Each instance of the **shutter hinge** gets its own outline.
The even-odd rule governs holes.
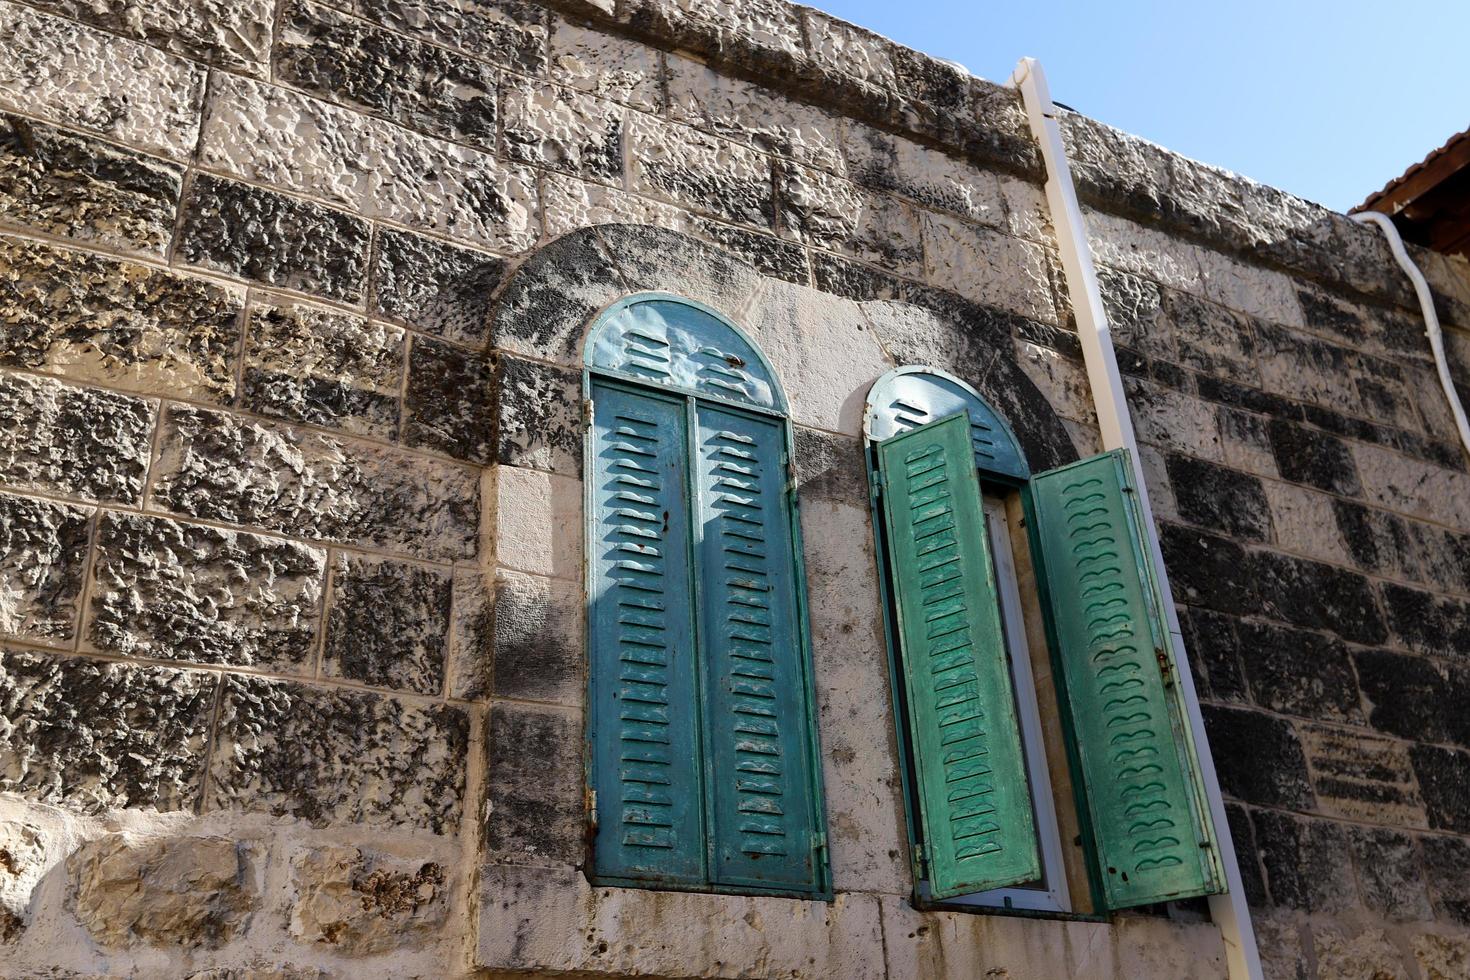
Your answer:
[[[813,852],[821,854],[825,854],[828,849],[827,837],[826,833],[822,831],[818,831],[813,834],[812,844]]]
[[[594,403],[592,399],[585,399],[582,401],[583,419],[584,424],[590,424],[594,417]]]
[[[1165,648],[1156,646],[1155,653],[1163,683],[1167,687],[1173,686],[1174,682],[1174,678],[1170,660],[1168,653]]]
[[[882,496],[886,489],[887,482],[884,473],[880,470],[874,470],[873,477],[871,494],[874,499]]]

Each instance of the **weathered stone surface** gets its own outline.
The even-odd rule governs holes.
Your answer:
[[[396,229],[380,228],[372,270],[370,309],[375,313],[411,328],[459,343],[480,346],[487,341],[492,292],[499,286],[509,264],[504,259]]]
[[[165,418],[153,500],[162,507],[180,514],[301,535],[313,539],[368,545],[430,558],[467,558],[475,553],[478,506],[477,477],[470,468],[413,456],[381,446],[345,441],[325,434],[254,422],[226,414],[182,406],[170,406]]]
[[[1387,651],[1358,651],[1354,658],[1363,692],[1370,704],[1369,723],[1380,731],[1414,741],[1459,744],[1470,748],[1470,719],[1462,709],[1470,700],[1470,669],[1460,664],[1445,664],[1425,657],[1405,655]]]
[[[501,697],[579,706],[585,701],[585,687],[583,643],[586,597],[579,583],[502,570],[497,573],[494,586],[494,693]]]
[[[1470,602],[1436,595],[1415,589],[1383,582],[1381,589],[1390,627],[1401,644],[1412,650],[1451,657],[1463,657],[1470,648]]]
[[[658,113],[664,104],[663,85],[663,54],[656,49],[625,38],[600,32],[558,17],[552,20],[550,74],[554,82],[649,112]]]
[[[1347,501],[1334,499],[1332,503],[1333,516],[1343,542],[1354,564],[1367,571],[1389,577],[1413,579],[1420,578],[1418,551],[1430,552],[1434,542],[1425,535],[1416,535],[1408,522],[1396,515]]]
[[[86,628],[86,640],[97,650],[129,656],[249,667],[287,673],[313,673],[326,558],[322,550],[276,539],[138,515],[104,512],[99,519],[98,539]]]
[[[1450,980],[1470,974],[1470,944],[1460,938],[1426,933],[1413,937],[1412,948],[1422,976],[1427,980]]]
[[[1370,828],[1357,827],[1352,830],[1352,851],[1360,892],[1368,909],[1390,921],[1424,921],[1432,919],[1432,911],[1427,896],[1419,851],[1414,838],[1407,834]]]
[[[801,244],[776,238],[770,235],[695,216],[692,220],[692,226],[699,235],[723,249],[734,254],[765,276],[800,285],[809,285],[812,278],[806,250]],[[662,225],[675,228],[679,225]]]
[[[450,699],[481,700],[489,696],[491,690],[494,650],[494,626],[493,585],[479,569],[455,569],[452,582],[452,620],[450,646],[447,668],[447,692]]]
[[[346,846],[326,846],[296,854],[291,863],[293,894],[288,931],[299,942],[325,945],[343,956],[370,955],[424,942],[443,927],[448,917],[448,872],[439,862],[407,862]]]
[[[1317,797],[1319,808],[1324,814],[1405,827],[1423,827],[1426,822],[1424,809],[1411,764],[1408,748],[1404,743],[1339,728],[1307,726],[1302,730],[1302,743],[1312,775],[1312,785]]]
[[[468,721],[462,709],[442,704],[411,704],[378,694],[340,689],[321,689],[302,684],[255,677],[226,676],[215,744],[213,749],[206,809],[235,810],[298,818],[319,827],[352,823],[453,834],[459,822],[464,792]]]
[[[885,976],[882,936],[877,902],[869,896],[842,894],[833,902],[781,900],[778,915],[768,899],[713,894],[593,887],[579,870],[494,865],[485,867],[480,880],[480,917],[475,963],[485,969],[515,971],[566,971],[585,975],[713,977],[729,976],[733,964],[759,964],[763,976],[843,977],[847,980],[877,980]]]
[[[7,39],[7,56],[0,66],[0,106],[74,125],[177,160],[189,157],[195,146],[205,75],[204,69],[149,47],[32,10],[15,3],[0,4],[0,35]]]
[[[1245,550],[1234,541],[1171,524],[1160,526],[1160,543],[1174,596],[1181,602],[1237,615],[1256,614],[1259,610],[1259,600]]]
[[[404,330],[360,317],[302,303],[274,302],[252,305],[249,314],[240,406],[254,412],[390,440],[397,435],[404,357]]]
[[[0,634],[47,644],[63,644],[75,638],[81,588],[93,510],[0,493]]]
[[[546,174],[542,181],[542,218],[547,236],[562,236],[594,225],[615,224],[635,224],[684,231],[696,220],[693,216],[671,205],[631,194],[602,184],[592,183],[558,174]],[[733,227],[706,222],[710,226],[721,228]],[[771,236],[760,236],[764,239],[775,242]],[[792,247],[789,243],[781,242],[781,246]]]
[[[1303,929],[1296,916],[1289,913],[1273,915],[1253,915],[1253,926],[1256,934],[1258,950],[1266,976],[1272,980],[1312,980],[1313,972],[1309,959],[1303,949],[1302,935]]]
[[[582,347],[585,334],[596,314],[627,291],[599,234],[618,229],[603,229],[571,233],[537,250],[522,264],[506,287],[490,319],[491,344],[496,348],[579,369],[582,365]],[[639,231],[624,231],[623,237],[637,237]]]
[[[900,90],[893,42],[875,33],[813,8],[800,8],[809,48],[813,60],[833,66],[866,85],[889,91]]]
[[[1238,626],[1239,654],[1255,703],[1277,712],[1351,723],[1362,723],[1360,698],[1352,664],[1342,642],[1320,634],[1286,629],[1263,623],[1242,621]]]
[[[1203,711],[1209,739],[1215,758],[1222,791],[1236,799],[1255,804],[1307,809],[1312,806],[1312,793],[1302,748],[1292,727],[1286,722],[1258,712],[1205,705]]]
[[[1272,420],[1267,428],[1277,467],[1283,478],[1337,494],[1348,496],[1361,496],[1362,490],[1351,453],[1342,441],[1329,434],[1281,420]]]
[[[1237,804],[1226,804],[1225,808],[1229,830],[1244,890],[1248,903],[1252,909],[1260,909],[1268,906],[1263,873],[1259,860],[1253,825],[1247,808]]]
[[[1221,406],[1216,414],[1224,462],[1231,467],[1261,476],[1276,477],[1280,475],[1270,443],[1266,419],[1250,413]]]
[[[854,180],[875,190],[905,197],[929,209],[949,212],[993,228],[1005,227],[1006,211],[1000,183],[992,173],[979,170],[954,157],[904,138],[852,122],[847,128],[843,141],[847,173]]]
[[[362,298],[370,233],[365,222],[343,213],[244,184],[201,174],[194,179],[185,207],[186,214],[177,253],[185,263],[281,287],[354,303]]]
[[[74,808],[93,813],[128,807],[163,811],[192,810],[197,804],[204,772],[206,744],[219,680],[212,675],[162,667],[138,667],[14,651],[0,651],[0,708],[7,737],[0,745],[0,789],[41,803]]]
[[[1040,246],[942,215],[925,214],[923,232],[929,280],[935,285],[975,301],[1043,322],[1054,323],[1059,321],[1051,289],[1050,271],[1046,253]]]
[[[495,457],[499,463],[542,470],[580,477],[582,469],[583,435],[582,377],[580,373],[506,355],[496,360],[494,386],[498,400]]]
[[[1239,540],[1264,541],[1272,537],[1271,512],[1260,480],[1224,467],[1171,453],[1167,458],[1167,467],[1179,514],[1185,520]]]
[[[1429,823],[1432,828],[1470,834],[1470,753],[1426,745],[1414,745],[1409,749],[1414,771],[1422,791]]]
[[[438,695],[443,688],[451,609],[451,577],[446,571],[404,562],[337,553],[333,560],[332,595],[323,651],[322,675],[426,695]]]
[[[513,160],[547,167],[587,178],[620,182],[623,170],[623,108],[617,104],[570,89],[548,86],[543,82],[528,82],[505,89],[503,134],[507,155]]]
[[[406,0],[358,0],[356,7],[359,15],[388,28],[414,34],[460,49],[472,55],[532,76],[541,75],[546,68],[548,27],[546,12],[541,6],[521,0]]]
[[[494,704],[490,710],[488,756],[489,771],[496,775],[490,782],[485,851],[492,861],[558,866],[582,866],[585,857],[581,713],[559,708],[540,708],[510,704]]]
[[[1351,447],[1366,498],[1389,509],[1421,517],[1453,528],[1470,528],[1470,475],[1421,461],[1379,446],[1358,444]]]
[[[1441,920],[1464,926],[1470,926],[1470,842],[1462,837],[1429,835],[1421,838],[1425,867],[1436,914]]]
[[[411,342],[408,380],[404,395],[403,438],[407,445],[436,451],[470,462],[488,465],[495,457],[495,425],[496,381],[494,365],[489,357],[426,338],[417,337]]]
[[[1227,307],[1274,323],[1297,327],[1304,323],[1293,280],[1280,272],[1242,263],[1211,249],[1201,248],[1196,253],[1201,271],[1201,292],[1206,298]]]
[[[1089,382],[1083,365],[1048,346],[1026,342],[1018,342],[1015,346],[1017,353],[1017,362],[1023,371],[1043,394],[1060,416],[1089,425],[1096,425],[1096,414]]]
[[[1167,290],[1164,294],[1164,307],[1170,320],[1180,362],[1193,369],[1239,383],[1259,384],[1256,366],[1255,321],[1251,318],[1199,299],[1191,294]]]
[[[762,279],[752,265],[730,252],[678,233],[645,226],[616,225],[597,228],[597,233],[627,284],[614,295],[630,291],[660,291],[672,293],[704,303],[730,316],[743,326],[748,325],[742,313],[750,303]],[[570,366],[580,367],[580,352]]]
[[[0,221],[27,229],[87,241],[111,248],[162,256],[171,237],[182,183],[182,169],[117,146],[7,114],[0,114]]]
[[[804,501],[822,500],[862,507],[868,504],[867,474],[861,442],[854,438],[837,436],[826,432],[797,425],[794,429],[794,461],[797,473],[797,487]]]
[[[0,946],[16,942],[26,930],[32,919],[32,895],[48,865],[47,858],[48,850],[52,850],[50,836],[38,826],[18,820],[0,821]]]
[[[1174,239],[1161,230],[1138,224],[1125,218],[1084,207],[1084,215],[1094,258],[1100,265],[1135,274],[1176,290],[1199,293],[1202,287],[1197,248]]]
[[[580,581],[582,574],[582,508],[583,484],[579,480],[511,466],[499,466],[495,471],[496,515],[496,560],[500,565],[524,572]]]
[[[1348,933],[1335,929],[1318,927],[1313,929],[1313,943],[1319,976],[1337,978],[1341,980],[1396,980],[1409,976],[1402,954],[1381,930],[1371,929]]]
[[[0,236],[0,363],[60,374],[77,381],[211,401],[224,401],[233,395],[242,293],[222,285],[145,266]]]
[[[1356,905],[1357,895],[1349,854],[1348,832],[1342,825],[1327,821],[1307,819],[1273,810],[1254,810],[1253,821],[1270,892],[1275,904],[1311,912],[1341,912]]]
[[[1263,550],[1252,557],[1251,572],[1256,579],[1261,602],[1260,611],[1283,622],[1308,629],[1329,630],[1351,642],[1370,645],[1382,643],[1389,634],[1374,598],[1373,586],[1363,576],[1333,566]]]
[[[274,8],[269,0],[127,0],[38,0],[31,4],[192,59],[257,75],[265,74],[270,46]]]
[[[434,135],[493,149],[497,133],[497,73],[488,66],[441,47],[426,44],[395,32],[377,29],[326,6],[304,0],[290,0],[274,53],[274,78],[328,100],[386,118],[398,124]]]
[[[1206,610],[1182,605],[1178,610],[1185,643],[1197,689],[1201,697],[1224,702],[1246,702],[1249,696],[1241,664],[1235,618]]]
[[[839,251],[898,274],[919,277],[924,275],[924,252],[919,211],[907,204],[886,196],[871,193],[843,179],[818,170],[782,163],[778,169],[779,212],[782,230],[806,242]]]
[[[0,373],[0,417],[8,421],[0,436],[0,482],[15,489],[133,505],[140,503],[149,456],[155,403],[102,390],[67,386],[47,379]]]
[[[769,229],[773,224],[775,211],[770,162],[765,156],[742,145],[693,129],[634,113],[629,122],[628,136],[632,157],[631,189],[692,210],[704,212],[730,221]]]
[[[71,902],[78,920],[101,946],[117,949],[143,944],[163,948],[219,949],[245,930],[260,900],[248,849],[235,841],[218,837],[188,837],[160,838],[133,845],[123,834],[114,834],[84,843],[65,863],[72,882]]]
[[[1115,344],[1151,356],[1179,360],[1173,317],[1165,312],[1166,297],[1170,300],[1188,295],[1167,291],[1153,281],[1134,274],[1106,267],[1097,269],[1099,289]]]

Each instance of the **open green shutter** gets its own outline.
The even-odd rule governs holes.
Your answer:
[[[596,383],[593,389],[594,413],[588,499],[592,510],[588,557],[592,777],[597,796],[594,868],[601,877],[694,885],[706,880],[701,775],[699,766],[688,494],[688,441],[685,401]]]
[[[894,590],[914,766],[932,894],[939,899],[1037,880],[1041,874],[1037,839],[977,475],[968,418],[960,413],[879,442],[878,450],[891,576]]]
[[[1217,893],[1223,878],[1192,744],[1179,701],[1172,657],[1149,562],[1127,453],[1117,450],[1033,477],[1034,532],[1039,545],[1057,642],[1056,650],[1087,802],[1102,886],[1110,909]]]
[[[799,607],[781,422],[700,403],[697,412],[697,516],[701,639],[705,656],[705,728],[713,881],[723,885],[814,891],[821,885],[815,833],[818,815],[811,758]]]

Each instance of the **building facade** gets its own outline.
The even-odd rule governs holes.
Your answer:
[[[1225,978],[1225,941],[1204,897],[1224,889],[1228,836],[1269,978],[1470,977],[1470,470],[1435,372],[1414,290],[1372,227],[1066,112],[1061,118],[1153,507],[1139,512],[1126,457],[1105,454],[1037,146],[1018,94],[815,11],[776,0],[246,0],[0,0],[0,686],[0,976],[244,978],[531,976]],[[1124,626],[1144,641],[1131,660],[1103,642],[1090,569],[1063,561],[1082,479],[1095,482]],[[1470,266],[1415,248],[1440,312],[1455,376],[1470,381]],[[1187,656],[1177,660],[1145,549],[1153,522]],[[1187,722],[1197,690],[1218,781],[1207,778]]]

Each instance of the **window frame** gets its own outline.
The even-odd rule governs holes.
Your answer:
[[[637,888],[647,890],[791,898],[829,902],[835,899],[827,826],[804,547],[794,465],[794,428],[780,380],[759,345],[728,317],[705,304],[668,292],[645,291],[624,296],[593,317],[583,346],[582,373],[583,484],[582,513],[584,620],[585,704],[583,760],[585,794],[586,857],[583,871],[593,886]],[[592,557],[597,535],[595,489],[591,476],[596,450],[593,389],[598,382],[639,394],[683,402],[689,470],[684,490],[691,517],[699,511],[697,405],[705,403],[725,411],[773,420],[781,432],[781,470],[784,488],[782,512],[789,526],[799,678],[803,729],[801,744],[808,758],[806,793],[811,805],[814,860],[812,888],[719,883],[710,877],[709,856],[716,844],[709,821],[711,789],[701,778],[699,809],[704,816],[702,845],[707,859],[703,882],[662,881],[597,874],[593,852],[598,830],[596,821],[595,724],[596,683],[592,627],[596,599],[592,584]],[[645,377],[592,363],[593,346],[603,326],[628,307],[653,300],[681,305],[715,318],[750,348],[768,380],[774,405],[766,406],[673,384],[660,384]],[[701,638],[703,603],[697,563],[690,569],[695,677],[706,670],[705,644]],[[704,715],[707,705],[698,685],[694,693],[699,754],[697,769],[706,773],[712,761]],[[691,537],[691,557],[697,549],[697,539]]]

